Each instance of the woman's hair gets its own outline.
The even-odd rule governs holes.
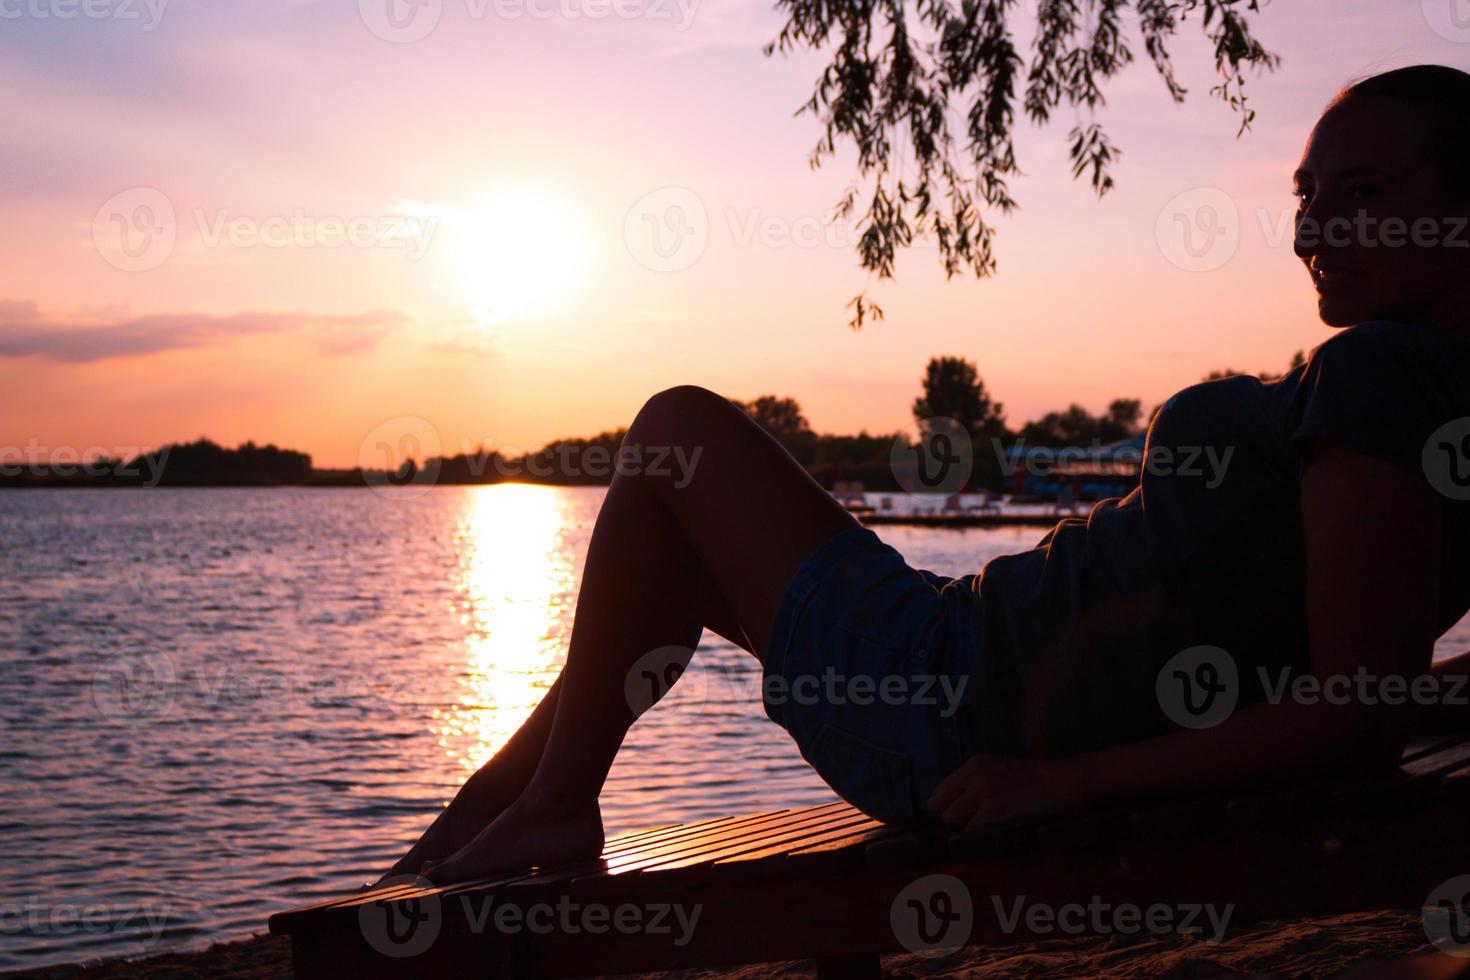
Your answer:
[[[1371,99],[1387,99],[1424,106],[1434,113],[1439,121],[1438,132],[1431,134],[1433,151],[1452,189],[1459,194],[1470,194],[1470,73],[1442,65],[1419,65],[1390,71],[1355,82],[1341,91],[1328,106],[1328,112],[1341,106]]]

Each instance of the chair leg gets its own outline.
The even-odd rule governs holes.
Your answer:
[[[879,954],[874,953],[865,953],[817,959],[816,963],[818,980],[880,980],[882,973]]]

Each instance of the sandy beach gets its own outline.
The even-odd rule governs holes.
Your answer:
[[[1402,957],[1432,949],[1426,941],[1418,911],[1391,910],[1346,916],[1270,923],[1233,934],[1224,944],[1212,945],[1181,936],[1075,937],[1042,943],[970,950],[942,957],[894,956],[883,959],[885,975],[892,977],[1101,977],[1105,978],[1304,977],[1332,976],[1355,966],[1371,972],[1372,961]],[[174,953],[141,959],[56,967],[6,974],[9,978],[45,980],[176,980],[206,976],[220,980],[271,980],[291,977],[289,943],[285,938],[260,936],[213,946],[206,951]],[[816,976],[810,960],[724,969],[681,971],[649,975],[666,980],[763,980],[767,978]]]

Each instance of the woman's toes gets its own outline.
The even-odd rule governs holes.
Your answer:
[[[469,880],[511,870],[516,867],[514,863],[496,862],[494,853],[487,853],[486,849],[472,843],[462,851],[449,858],[426,865],[421,872],[421,876],[436,884]]]

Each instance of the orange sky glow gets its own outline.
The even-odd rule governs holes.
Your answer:
[[[1146,408],[1214,368],[1277,369],[1327,336],[1290,245],[1290,175],[1317,112],[1342,84],[1364,74],[1421,61],[1470,65],[1470,33],[1437,18],[1434,0],[1307,0],[1269,5],[1257,20],[1260,38],[1285,59],[1279,72],[1250,81],[1258,122],[1239,140],[1231,112],[1209,96],[1210,54],[1190,24],[1175,47],[1190,100],[1176,107],[1144,57],[1118,79],[1100,116],[1123,151],[1115,191],[1100,202],[1069,174],[1065,137],[1075,118],[1019,130],[1018,212],[999,221],[997,277],[945,281],[932,248],[902,254],[896,279],[873,290],[888,319],[852,333],[843,304],[863,286],[850,231],[827,218],[852,173],[850,154],[810,171],[817,121],[794,114],[821,65],[816,56],[764,57],[781,20],[769,2],[689,0],[596,19],[587,4],[503,7],[469,0],[436,0],[417,40],[361,3],[260,0],[247,5],[155,0],[136,19],[20,16],[0,33],[0,206],[7,219],[0,252],[0,443],[45,456],[61,447],[112,452],[205,436],[230,445],[251,438],[309,451],[319,466],[352,466],[372,430],[399,416],[427,420],[447,453],[487,446],[524,450],[625,424],[648,394],[677,383],[703,384],[733,397],[793,395],[818,430],[890,432],[906,424],[925,361],[937,353],[972,357],[1013,425],[1074,401],[1098,411],[1113,397],[1141,397]]]

